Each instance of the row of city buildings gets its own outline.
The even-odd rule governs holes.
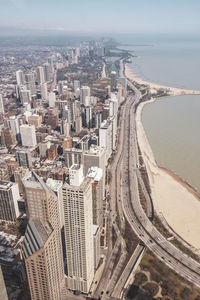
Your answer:
[[[57,59],[50,57],[46,63],[27,72],[21,69],[16,72],[16,83],[11,98],[0,94],[0,127],[1,131],[0,166],[0,243],[0,262],[4,276],[9,266],[13,268],[18,263],[21,281],[25,285],[27,279],[29,289],[24,288],[27,296],[30,292],[31,299],[52,300],[68,299],[66,290],[77,291],[88,294],[100,261],[106,228],[104,213],[106,193],[106,168],[116,147],[116,142],[118,122],[118,109],[126,95],[126,78],[118,78],[116,71],[105,77],[105,66],[104,49],[103,45],[98,43],[86,51],[87,47],[72,49],[67,49],[67,55],[57,54]],[[92,86],[81,84],[80,73],[73,74],[66,70],[68,80],[57,81],[57,71],[67,66],[79,65],[83,56],[101,57],[102,63],[102,70],[99,74],[98,91],[100,97],[96,96]],[[16,233],[14,247],[10,241],[12,234],[7,229],[12,230],[13,226],[25,229],[23,233]],[[12,112],[8,109],[12,105]],[[1,240],[5,242],[2,246]]]

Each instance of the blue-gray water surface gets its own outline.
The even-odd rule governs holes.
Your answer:
[[[142,122],[155,157],[158,164],[173,171],[187,181],[200,192],[200,96],[185,95],[187,96],[169,97],[160,98],[154,102],[145,106],[142,115]],[[130,65],[135,75],[145,80],[175,87],[191,89],[200,89],[200,42],[199,38],[193,38],[191,39],[158,40],[151,42],[141,41],[135,45],[121,46],[121,48],[134,50],[135,57]]]

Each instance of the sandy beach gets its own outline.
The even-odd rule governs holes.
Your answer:
[[[129,66],[126,63],[125,72],[127,77],[131,78],[131,79],[139,84],[148,86],[152,88],[153,89],[163,89],[167,90],[167,91],[170,95],[175,96],[186,94],[200,94],[200,92],[199,90],[195,90],[179,89],[179,88],[162,85],[156,83],[145,81],[142,79],[135,76]]]
[[[188,243],[199,250],[200,248],[200,198],[197,192],[190,187],[181,179],[170,171],[166,170],[163,168],[159,168],[155,160],[154,155],[150,146],[142,124],[142,112],[143,108],[146,103],[142,102],[139,106],[137,111],[136,120],[137,133],[138,141],[148,173],[152,192],[152,197],[156,211],[162,215],[173,230]],[[148,85],[152,88],[159,88],[159,85],[150,83],[144,83],[144,81],[136,79],[129,68],[126,68],[126,76],[138,83]],[[155,101],[155,98],[147,102],[149,103]]]

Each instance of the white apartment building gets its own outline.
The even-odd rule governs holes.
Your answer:
[[[70,183],[77,183],[80,185],[76,186],[65,183],[63,188],[64,221],[67,261],[68,272],[67,277],[67,287],[71,290],[78,290],[84,293],[88,293],[94,276],[94,249],[93,226],[92,201],[92,188],[91,179],[87,178],[83,179],[83,173],[82,168],[79,169],[77,165],[71,166]],[[78,183],[75,179],[72,171],[75,171],[79,178]]]
[[[99,146],[101,147],[105,147],[106,149],[106,160],[107,162],[112,153],[112,122],[109,120],[105,120],[104,123],[103,121],[99,130]]]
[[[36,138],[35,127],[34,125],[28,125],[24,124],[20,126],[20,132],[21,136],[22,146],[27,147],[35,147],[37,144]]]
[[[80,103],[86,105],[86,97],[90,97],[90,87],[86,86],[82,86],[80,89]]]

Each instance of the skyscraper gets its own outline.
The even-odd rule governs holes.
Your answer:
[[[16,151],[16,158],[18,163],[20,167],[29,168],[33,167],[32,166],[32,159],[30,151],[26,150],[18,150],[20,151]]]
[[[84,293],[88,293],[94,276],[94,252],[93,229],[92,199],[92,190],[91,179],[83,177],[83,171],[82,166],[74,165],[69,169],[70,184],[64,183],[63,189],[64,222],[66,246],[68,274],[67,275],[67,288],[73,290],[78,290]]]
[[[27,73],[29,74],[25,74],[25,81],[27,89],[31,91],[31,95],[35,95],[36,94],[36,90],[35,79],[34,73]]]
[[[112,122],[109,120],[105,120],[101,125],[100,129],[99,130],[99,145],[106,148],[106,162],[109,159],[112,153]]]
[[[20,141],[20,137],[19,122],[19,118],[16,116],[10,116],[8,120],[7,119],[8,127],[11,129],[17,140],[18,141]]]
[[[9,128],[5,128],[1,130],[1,142],[2,146],[4,146],[8,148],[13,146],[17,144],[16,139],[11,129]]]
[[[15,222],[17,218],[19,215],[18,202],[16,201],[20,198],[19,193],[18,185],[15,183],[7,181],[0,180],[0,220]]]
[[[48,95],[49,107],[53,108],[54,106],[55,108],[56,96],[54,92],[50,92]]]
[[[44,70],[42,66],[38,66],[40,67],[37,67],[37,80],[39,84],[43,84],[45,81],[45,79]]]
[[[20,126],[20,130],[22,143],[22,146],[29,147],[35,147],[37,144],[36,138],[35,127],[34,125],[28,125],[24,124]]]
[[[32,177],[24,182],[26,200],[28,211],[29,223],[25,235],[23,251],[30,289],[31,297],[32,300],[38,299],[39,300],[62,300],[67,299],[65,295],[65,283],[63,259],[60,228],[60,224],[59,205],[58,200],[55,194],[44,182],[38,175],[32,172]]]
[[[25,83],[24,72],[22,70],[18,70],[16,73],[17,86],[18,85],[24,85]]]
[[[48,94],[47,83],[45,83],[47,82],[43,83],[40,85],[41,89],[41,97],[43,101],[46,101],[48,98]]]
[[[0,95],[0,114],[4,114],[4,107],[3,98],[1,94]]]
[[[90,97],[90,87],[86,86],[82,86],[80,90],[80,103],[85,105],[86,98],[87,96]]]

